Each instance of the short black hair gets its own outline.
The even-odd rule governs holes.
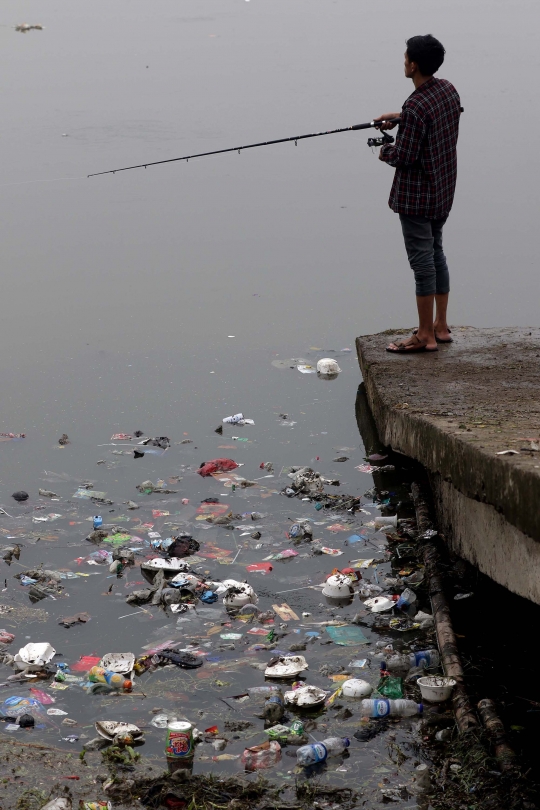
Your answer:
[[[445,50],[441,42],[430,34],[411,37],[406,43],[409,60],[416,63],[423,76],[431,76],[438,70],[443,63],[445,54]]]

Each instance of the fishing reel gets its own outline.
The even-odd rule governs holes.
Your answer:
[[[393,136],[388,135],[387,132],[383,131],[380,137],[368,138],[367,145],[372,148],[375,147],[379,147],[388,144],[393,144],[395,140]]]

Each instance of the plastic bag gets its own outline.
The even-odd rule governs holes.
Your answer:
[[[220,458],[203,463],[197,471],[197,473],[203,477],[211,476],[213,473],[231,471],[235,469],[240,465],[230,459]]]
[[[403,698],[403,679],[399,677],[389,676],[382,676],[377,686],[377,691],[384,696],[391,699],[398,699]]]

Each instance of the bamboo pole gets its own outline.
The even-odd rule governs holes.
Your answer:
[[[447,676],[452,677],[456,682],[452,698],[453,708],[460,733],[464,734],[477,729],[479,725],[477,718],[473,711],[465,686],[464,674],[452,625],[450,612],[444,592],[440,570],[440,557],[436,546],[429,537],[422,540],[423,557],[440,653],[444,670]],[[429,506],[418,484],[412,483],[412,496],[416,512],[418,528],[421,535],[435,529],[430,515]]]
[[[494,751],[500,767],[502,771],[506,771],[513,770],[516,766],[516,757],[515,753],[508,743],[506,738],[504,726],[497,714],[494,702],[490,699],[486,698],[477,703],[480,716],[493,745]]]

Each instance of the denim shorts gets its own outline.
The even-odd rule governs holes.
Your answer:
[[[399,214],[408,258],[415,277],[416,291],[416,296],[423,296],[448,293],[450,289],[449,282],[449,272],[442,244],[442,231],[447,218],[434,220],[421,216],[410,216]]]

